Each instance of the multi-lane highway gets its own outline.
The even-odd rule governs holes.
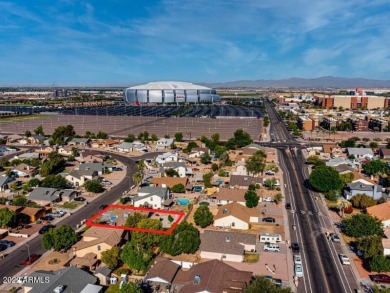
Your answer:
[[[101,205],[108,205],[113,203],[121,197],[125,191],[129,190],[129,189],[132,184],[132,175],[135,171],[135,160],[140,158],[130,158],[115,154],[107,153],[127,166],[125,179],[123,180],[111,190],[96,199],[70,216],[63,219],[60,224],[70,225],[74,228],[83,220],[97,213]],[[10,277],[16,274],[26,266],[22,263],[28,256],[28,249],[26,245],[23,245],[9,254],[4,258],[0,260],[0,280],[3,280],[3,277]],[[45,251],[42,246],[42,235],[39,235],[27,242],[31,254],[43,254]],[[149,158],[156,153],[151,153],[143,156],[142,158]]]
[[[343,252],[340,244],[336,244],[327,239],[325,232],[333,232],[333,227],[331,222],[327,216],[326,210],[307,187],[308,172],[300,148],[294,147],[301,145],[293,139],[274,108],[267,102],[267,109],[271,124],[271,128],[270,132],[279,145],[285,142],[286,146],[279,146],[278,156],[280,166],[283,172],[283,177],[285,185],[285,193],[286,201],[291,203],[292,209],[289,213],[289,223],[296,226],[296,230],[291,230],[291,242],[296,242],[300,245],[303,264],[304,277],[299,279],[298,292],[354,292],[358,287],[352,271],[350,267],[341,265],[338,254]]]

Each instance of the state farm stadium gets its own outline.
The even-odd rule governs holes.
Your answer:
[[[127,88],[123,92],[125,101],[129,103],[200,103],[209,102],[213,103],[222,101],[219,95],[217,95],[216,90],[206,87],[190,83],[184,82],[164,81],[166,82],[152,82]]]

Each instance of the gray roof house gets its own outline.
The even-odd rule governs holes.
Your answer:
[[[256,177],[241,175],[231,175],[230,178],[230,185],[233,186],[239,186],[239,187],[244,189],[249,187],[249,185],[254,184],[262,184],[262,178],[260,177]]]
[[[115,167],[111,164],[105,163],[83,163],[79,165],[79,170],[84,171],[90,170],[99,172],[98,173],[98,175],[101,175],[105,173],[105,171],[106,167],[109,171],[113,171],[113,167]]]
[[[133,143],[129,142],[122,142],[122,143],[118,145],[115,147],[118,151],[123,152],[132,152],[134,147]]]
[[[135,207],[140,207],[161,208],[165,205],[169,205],[173,202],[170,198],[170,190],[164,187],[159,187],[147,186],[139,189],[138,194],[132,198],[132,201]]]
[[[73,138],[69,143],[69,145],[80,145],[84,146],[90,143],[91,140],[88,138]]]
[[[13,179],[13,178],[3,175],[4,176],[0,176],[0,192],[5,191],[7,188],[8,190],[8,183],[12,181]]]
[[[256,251],[256,238],[257,238],[255,234],[242,233],[234,232],[229,232],[214,230],[205,230],[201,235],[200,253],[202,258],[211,259],[215,259],[228,261],[241,262],[244,260],[244,251]]]
[[[23,283],[24,292],[35,293],[53,293],[56,288],[63,285],[64,291],[58,291],[63,293],[84,292],[100,292],[98,291],[82,291],[90,284],[96,285],[98,279],[94,276],[78,268],[70,266],[56,271],[47,271],[39,270],[32,273],[29,277],[39,278],[41,280],[50,280],[47,282],[31,282],[32,278],[27,279],[28,282]]]
[[[168,139],[166,138],[162,138],[158,140],[156,145],[157,149],[162,149],[169,148],[172,144],[174,140],[169,138]]]
[[[386,195],[386,194],[382,192],[382,186],[380,185],[371,185],[365,184],[361,182],[355,182],[351,183],[348,183],[345,188],[344,191],[344,197],[348,200],[349,200],[354,196],[357,194],[365,194],[377,200],[381,198]]]
[[[28,195],[28,199],[35,202],[40,205],[43,206],[49,205],[56,202],[67,201],[69,201],[75,198],[77,194],[77,191],[69,189],[61,189],[51,188],[37,187]]]

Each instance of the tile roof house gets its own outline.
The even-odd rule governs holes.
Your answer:
[[[65,287],[62,293],[67,293],[80,292],[90,284],[97,284],[97,278],[90,274],[78,268],[72,267],[68,267],[55,271],[47,271],[39,270],[34,272],[27,278],[27,282],[22,284],[24,292],[35,293],[50,293],[57,292],[53,290],[61,285]],[[48,277],[48,282],[32,282],[33,278],[44,280]]]
[[[44,146],[46,147],[41,147],[40,149],[36,149],[33,151],[43,156],[46,156],[53,152],[57,152],[57,147],[55,146]]]
[[[244,259],[244,251],[256,251],[256,244],[257,234],[250,234],[234,232],[219,231],[213,230],[206,230],[200,234],[201,240],[200,249],[199,247],[201,258],[222,260],[225,261],[242,262]]]
[[[5,208],[6,208],[13,211],[17,214],[23,214],[28,216],[31,222],[34,222],[38,220],[46,214],[46,210],[43,208],[38,208],[21,206],[9,205],[0,205],[0,209]]]
[[[217,213],[214,217],[214,221],[213,225],[216,227],[230,228],[233,229],[248,230],[251,223],[258,223],[260,214],[259,210],[255,208],[248,208],[238,203],[233,202],[219,207]]]
[[[185,178],[177,177],[153,177],[150,181],[151,183],[157,187],[166,187],[171,188],[176,185],[179,184],[186,186],[188,182],[188,178],[184,177]]]
[[[101,253],[112,248],[112,247],[120,245],[123,239],[125,233],[124,230],[107,228],[97,227],[92,226],[82,234],[82,239],[73,246],[73,252],[75,256],[79,257],[83,257],[89,253],[93,253],[97,256],[97,260],[101,258]]]
[[[339,174],[343,174],[350,173],[354,171],[354,168],[353,168],[347,164],[341,164],[333,167]]]
[[[234,202],[242,205],[245,206],[245,202],[246,202],[244,197],[247,190],[242,189],[238,189],[224,188],[220,187],[217,192],[213,194],[211,198],[217,202],[217,204],[224,205]],[[257,189],[257,194],[260,198],[261,196],[261,191]]]
[[[168,259],[164,258],[159,258],[161,259],[157,259],[153,266],[150,268],[145,277],[144,280],[153,284],[171,285],[177,273],[181,266],[172,261]]]
[[[14,159],[18,159],[22,160],[27,159],[38,159],[40,158],[40,154],[33,152],[35,153],[26,152],[28,153],[25,153],[17,155],[14,156]]]
[[[366,212],[372,216],[376,217],[380,220],[381,220],[384,227],[390,227],[390,202],[388,201],[385,202],[381,204],[375,205],[366,209]]]
[[[84,185],[85,181],[91,180],[98,179],[98,173],[97,171],[89,170],[72,170],[69,174],[65,176],[65,178],[72,186],[76,187]]]
[[[348,156],[353,155],[357,159],[369,159],[369,160],[373,159],[374,155],[374,154],[371,148],[347,148],[347,154]]]
[[[349,200],[354,196],[357,194],[364,194],[371,197],[376,200],[380,199],[381,198],[386,195],[382,192],[382,186],[380,185],[373,185],[365,184],[361,182],[355,182],[353,183],[348,183],[345,188],[344,191],[344,197],[348,200]]]
[[[86,163],[103,163],[105,158],[105,156],[100,153],[100,152],[92,150],[89,151],[79,152],[79,156],[75,159],[79,162]]]
[[[169,189],[161,187],[145,186],[147,187],[141,187],[139,190],[137,195],[132,198],[132,202],[135,207],[142,207],[140,206],[159,209],[163,208],[164,204],[168,204],[168,199],[170,199],[170,193]]]
[[[323,152],[330,155],[334,157],[338,157],[342,155],[342,148],[337,145],[333,144],[329,145],[323,145]]]
[[[163,149],[170,148],[170,147],[173,143],[173,139],[162,138],[158,140],[156,145],[157,149]]]
[[[58,153],[64,156],[72,156],[73,154],[72,149],[74,148],[71,146],[62,146],[64,147],[59,147],[58,149]]]
[[[77,193],[77,191],[69,189],[43,188],[45,187],[37,187],[27,196],[28,200],[35,201],[38,205],[45,206],[49,205],[53,203],[64,201],[70,201],[76,197]]]
[[[22,163],[16,166],[11,169],[12,173],[20,177],[26,178],[35,176],[35,175],[37,172],[37,168],[24,163]]]
[[[334,167],[345,164],[348,164],[348,160],[344,159],[346,158],[339,157],[335,157],[337,158],[332,158],[324,164],[327,166]]]
[[[243,292],[244,287],[249,284],[253,276],[253,272],[241,271],[219,260],[211,260],[206,262],[193,265],[189,270],[185,271],[179,270],[179,271],[172,284],[172,289],[180,293],[196,293],[200,292],[221,293],[225,292],[234,293]]]
[[[230,178],[230,185],[232,186],[236,186],[239,187],[237,188],[248,189],[249,185],[254,184],[262,184],[262,178],[260,177],[256,177],[240,175],[231,175]]]
[[[370,179],[371,178],[364,175],[363,174],[356,171],[353,171],[353,175],[354,175],[352,183],[358,182],[363,183],[369,185],[375,185],[376,183],[376,182]]]
[[[390,149],[384,148],[380,148],[379,150],[379,154],[382,160],[383,159],[390,159]]]

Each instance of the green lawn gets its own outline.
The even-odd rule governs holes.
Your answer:
[[[11,117],[0,118],[0,121],[3,122],[11,122],[27,120],[31,119],[35,119],[48,117],[48,115],[39,114],[36,114],[32,115],[27,115],[23,116]]]
[[[118,293],[120,291],[119,288],[120,281],[118,279],[118,283],[116,284],[110,285],[105,292],[106,293]]]
[[[259,260],[259,254],[245,254],[244,257],[244,262],[249,263],[257,263]]]

